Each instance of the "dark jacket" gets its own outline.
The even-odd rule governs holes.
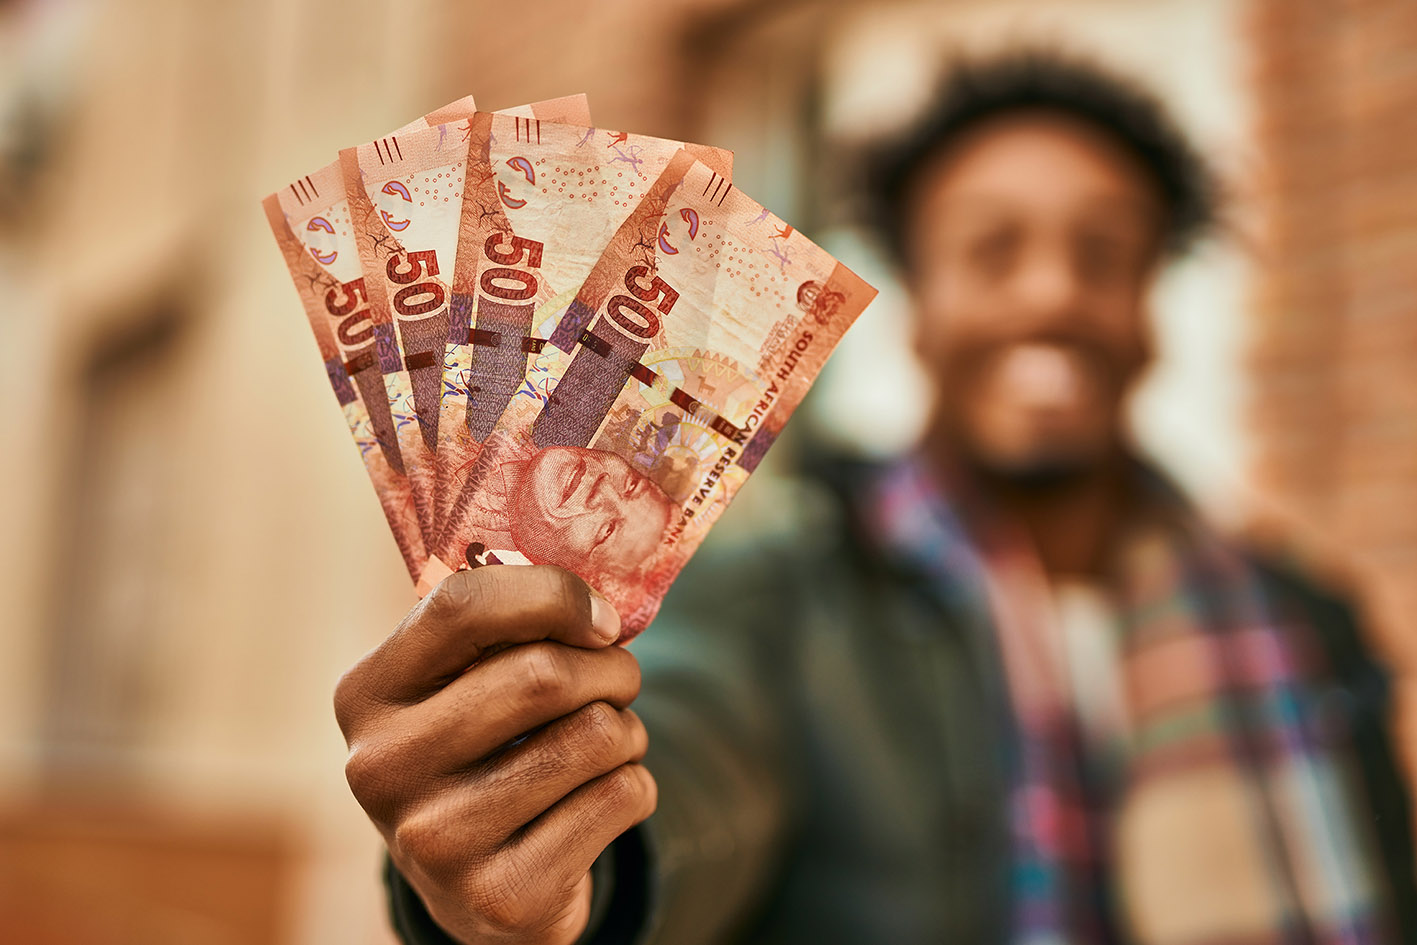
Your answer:
[[[1008,909],[1005,765],[1011,715],[991,628],[876,547],[858,521],[854,498],[860,469],[844,465],[768,504],[775,511],[750,540],[718,534],[682,575],[654,626],[631,646],[643,668],[643,690],[635,706],[650,732],[649,767],[659,783],[659,810],[646,824],[621,838],[598,865],[596,920],[585,941],[685,944],[716,942],[830,945],[834,943],[1002,943]],[[1262,579],[1281,606],[1298,610],[1318,632],[1332,668],[1330,703],[1348,714],[1405,942],[1417,942],[1409,797],[1396,769],[1389,734],[1390,692],[1384,672],[1367,654],[1348,607],[1282,568],[1262,567]],[[395,925],[409,945],[446,943],[400,876],[389,871]]]

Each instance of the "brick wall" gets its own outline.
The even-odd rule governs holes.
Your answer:
[[[1255,302],[1252,362],[1255,397],[1252,414],[1257,482],[1294,520],[1345,558],[1360,587],[1380,644],[1403,677],[1402,733],[1409,764],[1417,758],[1417,422],[1417,4],[1400,0],[1253,0],[1251,18],[1258,139],[1267,164],[1257,191],[1266,235]]]

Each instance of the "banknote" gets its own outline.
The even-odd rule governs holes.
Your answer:
[[[409,422],[406,412],[395,416],[385,379],[398,364],[393,328],[385,322],[376,322],[369,307],[361,262],[353,235],[341,166],[338,161],[299,178],[265,199],[263,207],[300,297],[332,386],[363,459],[406,564],[416,580],[426,559],[425,545],[396,433],[397,422]],[[446,122],[464,120],[476,111],[470,95],[406,125],[395,134],[435,129],[447,134]],[[576,96],[582,110],[564,107],[562,112],[588,120],[583,96]]]
[[[455,124],[472,116],[477,111],[473,95],[467,95],[423,116],[395,130],[391,134],[396,135],[409,134],[435,126]]]
[[[352,239],[347,205],[341,198],[344,180],[337,165],[329,165],[263,200],[266,216],[294,282],[313,333],[330,382],[364,462],[406,566],[417,581],[427,559],[423,534],[398,446],[381,363],[388,364],[393,349],[387,336],[381,338],[370,316],[358,254]]]
[[[395,324],[400,368],[387,379],[400,453],[412,487],[419,522],[425,534],[436,534],[435,458],[444,354],[449,332],[450,283],[457,245],[471,115],[461,110],[466,99],[426,116],[432,127],[387,136],[341,152],[340,160],[355,242],[365,276],[365,292],[376,319]],[[584,94],[514,108],[498,114],[521,130],[547,122],[590,122]]]
[[[533,336],[532,324],[568,307],[604,248],[675,154],[685,147],[726,177],[731,171],[731,151],[575,124],[540,123],[532,127],[505,115],[480,114],[472,120],[457,259],[452,288],[452,326],[445,357],[438,443],[437,513],[449,567],[464,563],[452,524],[466,511],[469,477],[482,443],[525,380],[529,359],[546,339]]]
[[[643,191],[568,304],[545,304],[536,310],[524,336],[534,340],[526,373],[468,472],[468,497],[434,549],[424,586],[448,566],[530,562],[555,564],[577,572],[617,606],[627,639],[647,627],[669,585],[777,436],[843,333],[876,293],[859,277],[732,185],[725,176],[681,149]]]
[[[450,125],[472,117],[478,110],[478,103],[469,95],[464,95],[457,101],[448,103],[435,111],[429,112],[421,118],[416,118],[406,125],[393,130],[389,135],[407,135],[440,125]]]
[[[573,95],[539,101],[534,103],[498,110],[497,114],[548,121],[561,121],[576,124],[590,124],[591,120],[587,96],[582,92]],[[468,96],[426,115],[423,120],[427,125],[461,122],[471,117],[476,112],[472,97]],[[416,123],[402,130],[410,131],[419,130]]]

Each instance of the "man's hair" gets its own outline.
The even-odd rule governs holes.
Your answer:
[[[1186,138],[1157,97],[1142,86],[1081,57],[1045,48],[1024,48],[984,57],[960,59],[946,74],[930,110],[904,134],[877,150],[867,162],[867,195],[877,229],[897,262],[905,262],[905,238],[912,184],[924,166],[982,124],[1011,114],[1041,111],[1072,118],[1097,130],[1134,157],[1154,185],[1164,211],[1162,245],[1168,253],[1179,254],[1218,221],[1218,186],[1207,163]]]

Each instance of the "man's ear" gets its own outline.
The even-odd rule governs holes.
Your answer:
[[[898,271],[901,287],[904,292],[909,312],[909,339],[911,352],[919,363],[928,364],[930,339],[927,329],[927,319],[923,311],[923,303],[917,281],[912,276],[909,270],[902,264]]]
[[[1133,387],[1155,364],[1158,349],[1156,315],[1150,294],[1145,298],[1140,306],[1136,361],[1127,380],[1127,387]]]
[[[928,378],[932,386],[938,388],[941,382],[941,361],[945,357],[943,350],[946,343],[943,336],[947,329],[944,325],[933,321],[928,313],[924,311],[916,295],[911,293],[910,300],[908,335],[909,349],[916,365]]]

